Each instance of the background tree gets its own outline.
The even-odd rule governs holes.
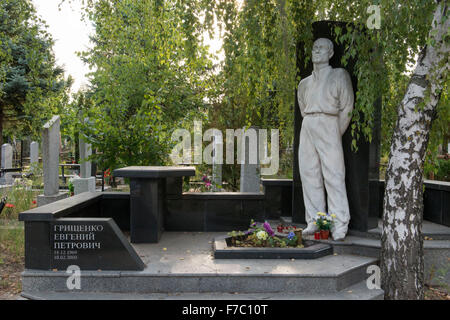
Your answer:
[[[21,137],[25,135],[32,135],[37,136],[43,123],[65,103],[63,98],[71,84],[71,80],[63,81],[63,69],[55,64],[55,60],[52,50],[53,42],[50,36],[46,31],[44,22],[38,18],[31,2],[26,0],[5,0],[0,2],[0,146],[3,142],[3,136],[10,136]]]
[[[432,124],[436,116],[437,108],[444,84],[448,83],[450,26],[447,1],[433,1],[434,8],[433,21],[429,25],[429,35],[426,43],[421,51],[403,99],[398,108],[398,116],[392,139],[388,167],[386,175],[386,189],[384,203],[384,210],[381,263],[383,278],[383,286],[386,298],[399,299],[424,299],[424,269],[422,229],[423,205],[423,167]]]
[[[77,92],[72,94],[70,101],[65,104],[61,109],[60,113],[61,117],[61,135],[62,139],[66,140],[73,150],[71,158],[77,163],[79,163],[79,143],[81,127],[80,126],[86,119],[82,117],[89,117],[90,111],[93,107],[93,102],[91,98],[91,93],[87,90],[81,89]]]
[[[204,27],[199,21],[199,17],[205,8],[201,1],[131,1],[102,0],[93,2],[86,2],[86,12],[95,27],[95,34],[92,38],[94,47],[81,55],[95,71],[90,74],[91,85],[90,96],[94,105],[85,116],[89,116],[89,122],[83,128],[83,133],[93,146],[101,152],[93,156],[102,168],[115,168],[128,165],[160,165],[168,161],[168,155],[173,144],[170,138],[173,130],[189,125],[194,117],[201,118],[206,106],[205,98],[209,87],[209,76],[212,66],[207,49],[201,42],[200,36]]]
[[[292,67],[295,63],[295,41],[292,33],[293,29],[289,26],[290,18],[285,1],[241,1],[228,0],[217,2],[216,13],[217,21],[223,35],[223,47],[225,58],[221,63],[220,69],[215,78],[215,92],[216,96],[212,97],[213,102],[208,109],[209,125],[222,130],[232,128],[236,129],[246,127],[254,126],[262,128],[275,128],[280,129],[280,151],[289,148],[292,144],[293,133],[292,118],[295,92],[296,70]],[[227,181],[233,190],[238,190],[240,171],[238,165],[223,165],[223,179]],[[291,171],[291,160],[288,165],[283,167],[279,175],[289,175]]]

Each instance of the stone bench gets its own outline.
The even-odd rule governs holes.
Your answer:
[[[186,176],[195,176],[195,167],[171,166],[132,166],[114,170],[112,176],[117,177],[130,178],[130,241],[133,243],[157,243],[161,236],[164,225],[164,219],[167,179],[180,178]]]

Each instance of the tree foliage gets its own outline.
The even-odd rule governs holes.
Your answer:
[[[346,44],[346,53],[342,60],[344,64],[352,57],[358,56],[356,68],[359,86],[353,113],[352,135],[355,141],[361,138],[371,139],[375,99],[383,97],[382,152],[387,155],[396,116],[396,107],[401,100],[408,81],[411,68],[420,50],[426,43],[432,14],[435,3],[431,1],[414,0],[407,5],[399,0],[329,0],[313,1],[283,0],[255,1],[219,0],[215,1],[197,0],[147,1],[81,0],[85,8],[85,16],[95,24],[94,47],[81,55],[92,68],[90,93],[95,107],[89,113],[91,126],[86,126],[84,131],[96,148],[103,152],[97,158],[107,167],[133,163],[150,164],[164,164],[171,145],[169,141],[171,130],[182,127],[190,128],[193,117],[207,119],[208,126],[221,129],[254,126],[280,129],[282,150],[292,146],[295,88],[299,80],[295,66],[297,42],[305,43],[305,53],[309,53],[313,43],[311,23],[323,19],[353,22],[347,32],[336,29],[337,40]],[[225,58],[218,69],[214,67],[205,46],[201,40],[203,32],[214,30],[214,22],[221,28]],[[448,117],[443,112],[431,134],[429,164],[435,158],[437,147],[445,139]],[[379,5],[381,12],[381,29],[367,30],[366,23],[371,13],[366,10],[373,5]],[[225,168],[224,177],[235,179],[238,173],[235,169]],[[448,101],[445,97],[438,108],[447,109]]]
[[[335,40],[346,44],[346,53],[342,61],[344,65],[352,57],[358,56],[356,68],[359,87],[357,93],[353,115],[352,135],[356,141],[361,137],[371,140],[371,129],[373,125],[374,101],[379,97],[383,97],[383,150],[386,154],[389,149],[389,142],[395,122],[396,107],[403,97],[410,71],[420,50],[426,43],[433,10],[436,5],[433,1],[411,1],[406,5],[401,1],[382,0],[378,1],[368,0],[359,1],[345,0],[299,1],[295,0],[244,1],[239,10],[240,1],[230,0],[218,1],[217,15],[225,31],[224,40],[225,58],[220,86],[224,97],[221,106],[221,112],[215,114],[226,122],[233,118],[241,126],[246,124],[263,125],[275,125],[281,129],[281,135],[285,144],[292,142],[293,131],[292,119],[294,100],[294,89],[300,79],[296,79],[295,60],[295,45],[300,42],[305,43],[305,56],[309,57],[313,41],[311,25],[313,21],[326,20],[346,21],[353,24],[346,33],[338,28],[335,33],[339,36]],[[379,5],[381,16],[380,29],[368,30],[366,24],[371,14],[367,9],[373,5]],[[442,142],[441,137],[446,134],[442,131],[433,131],[431,139],[436,145]],[[448,128],[448,118],[442,117],[439,127]],[[448,107],[448,100],[443,99],[440,104],[444,108]],[[221,116],[223,110],[226,114]]]
[[[94,2],[86,2],[86,11],[95,28],[95,34],[92,38],[93,48],[81,54],[85,61],[95,70],[90,75],[91,83],[90,96],[95,106],[82,114],[81,118],[90,118],[82,130],[86,139],[90,141],[94,147],[102,152],[94,156],[104,168],[128,165],[160,165],[167,161],[172,144],[170,138],[173,130],[182,127],[205,109],[210,77],[212,66],[207,49],[198,39],[204,27],[199,21],[203,8],[200,1],[131,1],[102,0]]]
[[[24,0],[5,0],[0,3],[0,139],[5,132],[7,136],[15,136],[28,135],[37,136],[43,123],[49,118],[52,113],[56,113],[62,106],[64,102],[62,98],[66,93],[66,89],[70,86],[71,80],[65,81],[63,77],[63,69],[56,65],[54,56],[52,51],[53,41],[45,29],[45,23],[37,17],[35,10],[30,1]]]

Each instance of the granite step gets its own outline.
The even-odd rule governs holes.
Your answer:
[[[424,239],[441,240],[450,240],[450,227],[443,225],[424,220],[422,225],[422,229],[423,237],[427,237]],[[356,237],[380,240],[382,231],[382,220],[379,218],[377,227],[366,232],[351,230],[348,231],[348,236],[352,236]],[[298,226],[303,228],[307,225],[303,224],[292,223],[292,217],[281,217],[279,221],[274,219],[273,224],[274,225],[281,223]]]
[[[152,293],[181,293],[190,292],[207,293],[211,292],[222,293],[292,293],[296,294],[311,293],[335,293],[364,280],[368,277],[367,270],[368,266],[378,264],[378,259],[353,255],[332,255],[312,260],[283,260],[279,259],[263,260],[239,260],[223,259],[214,261],[215,267],[210,264],[201,256],[187,257],[183,260],[176,260],[161,262],[149,263],[144,271],[81,271],[81,292],[137,293],[141,294]],[[25,270],[22,276],[22,289],[26,294],[38,291],[70,292],[66,284],[69,275],[64,271]]]
[[[262,294],[266,295],[277,294],[295,295],[314,294],[332,294],[337,293],[368,278],[367,270],[369,266],[378,264],[378,258],[351,254],[342,254],[338,252],[320,258],[307,260],[297,259],[213,259],[212,241],[219,236],[223,236],[223,232],[164,232],[159,243],[149,244],[132,244],[146,266],[143,271],[109,271],[103,270],[91,271],[81,270],[81,293],[92,294],[96,293],[109,294],[160,294],[164,295],[192,293],[205,294],[213,293],[220,294]],[[66,284],[69,276],[64,270],[38,270],[26,269],[22,275],[22,289],[24,294],[39,296],[41,292],[71,293]]]
[[[384,294],[382,289],[368,289],[365,281],[362,281],[338,292],[324,293],[243,293],[236,292],[234,293],[219,293],[215,292],[199,293],[193,292],[171,293],[149,293],[145,294],[131,293],[106,293],[102,292],[92,293],[68,292],[63,293],[49,292],[42,292],[30,294],[24,292],[20,299],[33,300],[258,300],[262,301],[267,300],[382,300]]]
[[[427,283],[431,285],[450,285],[450,240],[446,239],[450,237],[450,228],[429,222],[424,222],[424,231],[428,238],[423,241],[424,253],[425,278]],[[358,255],[376,258],[380,259],[381,247],[381,240],[376,235],[380,230],[375,229],[365,234],[355,235],[357,233],[353,231],[342,241],[324,240],[317,240],[317,241],[333,245],[333,253],[343,254]],[[313,236],[305,236],[304,239],[313,239]]]

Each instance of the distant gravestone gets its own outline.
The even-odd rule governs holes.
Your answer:
[[[259,155],[259,135],[258,128],[250,127],[248,130],[244,131],[241,142],[241,167],[240,188],[240,192],[255,193],[260,193],[260,167],[258,153]]]
[[[75,195],[85,192],[95,192],[95,177],[91,176],[91,162],[88,158],[92,153],[91,145],[87,143],[82,139],[80,137],[79,145],[80,163],[81,161],[80,168],[80,178],[73,179],[72,182],[74,187],[74,191]]]
[[[30,164],[33,165],[34,163],[38,163],[39,159],[39,143],[34,141],[30,143]]]
[[[44,195],[38,195],[37,202],[38,206],[42,206],[67,197],[67,193],[59,193],[59,162],[60,140],[60,116],[52,116],[54,117],[43,126],[42,145],[43,172],[44,176]]]
[[[12,168],[13,150],[13,149],[11,145],[12,144],[6,143],[2,145],[1,156],[1,167],[4,168]]]
[[[80,166],[80,177],[83,178],[87,178],[91,176],[91,161],[86,159],[92,155],[91,145],[87,143],[82,139],[80,139],[79,144],[79,150],[80,158],[82,162]]]
[[[12,144],[6,143],[2,145],[1,150],[1,168],[6,169],[12,168],[13,153],[13,149],[11,145]],[[11,174],[13,173],[5,173],[0,179],[0,184],[12,184],[13,180]]]
[[[220,158],[218,150],[223,148],[223,143],[221,139],[220,142],[218,137],[215,137],[213,142],[214,148],[214,153],[212,159],[213,160],[212,167],[212,173],[213,191],[218,192],[216,191],[221,191],[222,183],[222,159],[218,159]]]

